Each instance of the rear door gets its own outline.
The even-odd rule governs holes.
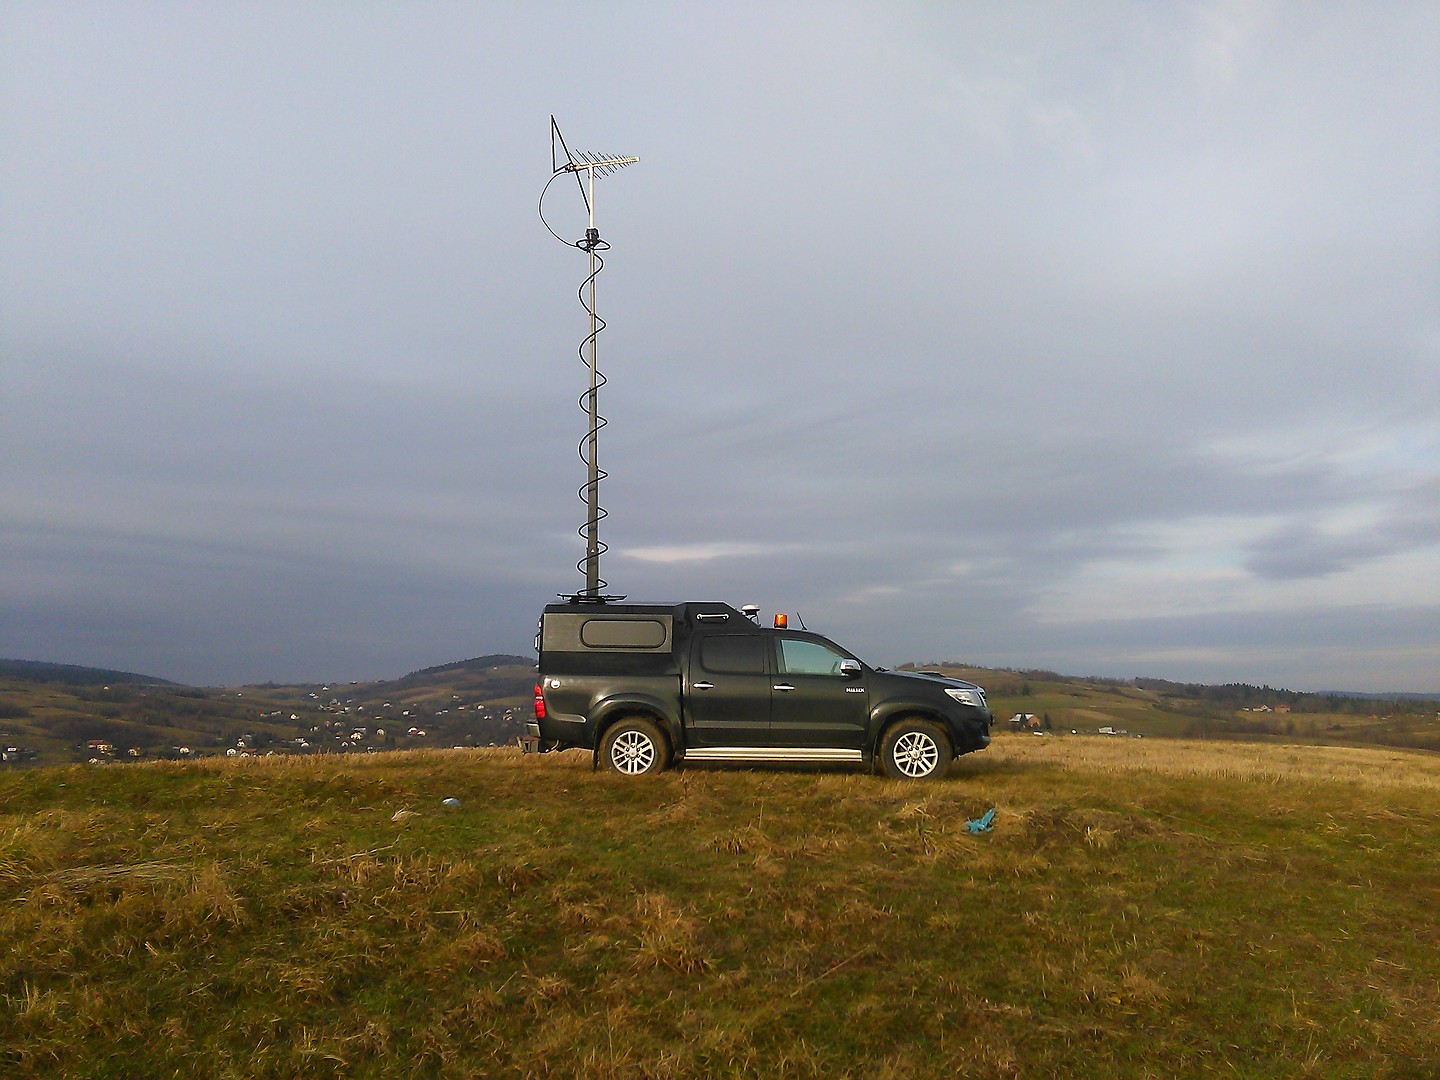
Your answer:
[[[869,699],[866,670],[853,677],[841,674],[840,661],[855,658],[819,636],[783,632],[776,635],[776,673],[772,685],[770,746],[793,748],[815,748],[864,749],[869,716]]]
[[[768,642],[766,635],[754,633],[740,634],[707,633],[696,635],[692,640],[685,692],[687,712],[687,745],[695,747],[761,747],[770,745],[771,677],[767,670]]]

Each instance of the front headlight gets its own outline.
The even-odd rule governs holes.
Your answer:
[[[954,699],[969,706],[977,708],[985,708],[985,702],[983,691],[976,689],[946,687],[945,692]]]

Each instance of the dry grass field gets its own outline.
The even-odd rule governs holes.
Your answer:
[[[641,781],[594,773],[581,753],[526,758],[509,749],[26,770],[0,775],[0,1068],[5,1077],[792,1077],[1069,1076],[1430,1077],[1440,1072],[1440,757],[1412,752],[1227,743],[1011,735],[960,761],[945,781],[917,787],[854,772],[687,768]],[[972,836],[964,824],[994,806],[994,831]]]
[[[1440,792],[1440,755],[1368,748],[1234,742],[1192,741],[1169,739],[1145,741],[1107,738],[1025,738],[1000,738],[986,755],[990,760],[1017,761],[1032,765],[1044,763],[1100,775],[1128,775],[1143,773],[1159,776],[1247,780],[1262,784],[1344,784],[1363,789],[1389,788]]]

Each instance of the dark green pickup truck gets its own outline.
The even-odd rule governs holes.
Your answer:
[[[545,607],[536,641],[539,658],[534,720],[528,724],[525,749],[543,752],[575,747],[594,750],[597,763],[632,776],[661,771],[674,762],[845,762],[879,767],[894,779],[922,779],[943,777],[955,757],[988,746],[993,719],[980,686],[944,676],[874,669],[820,634],[759,626],[752,615],[722,603],[638,604],[574,600]]]

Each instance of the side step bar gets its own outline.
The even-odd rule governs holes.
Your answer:
[[[687,749],[682,760],[695,763],[712,762],[800,762],[815,763],[834,762],[859,763],[863,761],[862,750],[827,748],[720,747],[719,747]]]

